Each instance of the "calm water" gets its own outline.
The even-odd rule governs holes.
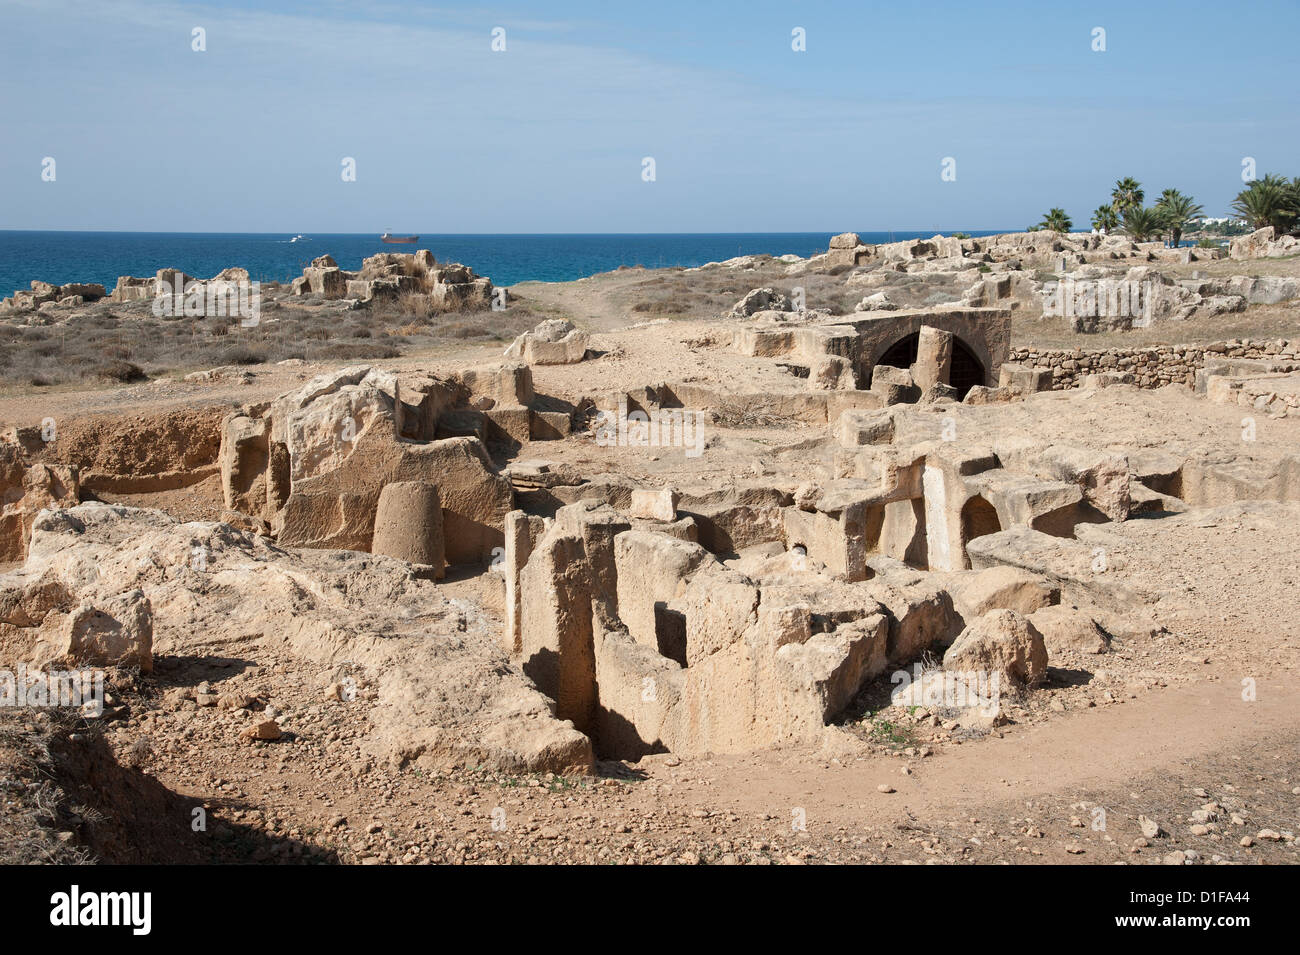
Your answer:
[[[804,257],[825,251],[832,233],[485,235],[423,235],[415,245],[384,245],[375,234],[317,234],[295,243],[288,234],[222,234],[0,231],[0,297],[28,287],[33,279],[62,284],[70,282],[102,283],[110,292],[121,275],[151,276],[161,267],[175,267],[194,277],[207,278],[232,265],[247,268],[252,278],[263,281],[292,279],[315,257],[330,253],[344,269],[359,269],[363,258],[380,251],[432,250],[439,261],[461,262],[500,286],[528,280],[565,281],[625,266],[689,267],[746,254],[794,254]],[[930,237],[936,230],[921,232],[860,232],[865,243]],[[986,230],[971,235],[996,234]]]

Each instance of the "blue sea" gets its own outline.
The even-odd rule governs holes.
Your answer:
[[[625,266],[691,267],[746,254],[794,254],[804,257],[826,251],[832,233],[646,234],[508,234],[422,235],[416,245],[384,245],[376,234],[316,234],[295,243],[291,234],[152,233],[108,232],[0,231],[0,297],[28,287],[33,279],[60,284],[72,282],[101,283],[110,292],[120,275],[149,276],[164,267],[175,267],[194,277],[207,278],[230,266],[246,267],[252,278],[260,281],[291,280],[314,258],[329,253],[344,269],[359,270],[363,258],[381,251],[411,252],[429,248],[438,260],[463,263],[503,287],[527,280],[567,281]],[[874,243],[930,237],[940,229],[914,232],[859,232],[864,242]],[[956,230],[979,236],[1008,230]]]

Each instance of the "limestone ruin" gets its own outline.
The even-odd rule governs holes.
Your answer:
[[[1068,421],[1083,401],[1165,383],[1196,387],[1186,401],[1228,403],[1284,418],[1297,408],[1296,342],[1263,348],[1268,360],[1230,356],[1243,350],[1175,350],[1176,368],[1153,376],[1131,360],[1058,359],[1011,342],[1013,304],[861,309],[849,315],[794,310],[787,297],[766,287],[750,293],[726,318],[711,380],[621,381],[611,392],[538,394],[533,369],[583,363],[591,338],[568,323],[549,321],[513,342],[502,361],[436,374],[356,365],[318,374],[296,389],[205,422],[207,457],[118,474],[87,470],[47,446],[36,428],[11,430],[5,441],[0,555],[26,565],[4,579],[6,617],[38,658],[149,663],[151,636],[167,620],[172,591],[195,585],[197,571],[152,577],[140,548],[112,551],[123,535],[160,535],[156,550],[196,548],[219,581],[230,558],[281,581],[326,573],[311,552],[376,555],[365,585],[437,601],[436,586],[451,572],[477,574],[504,617],[498,632],[463,637],[465,652],[509,662],[512,694],[541,693],[527,710],[545,741],[492,742],[499,766],[587,768],[594,757],[636,760],[656,752],[691,755],[820,742],[864,687],[926,654],[993,669],[1015,686],[1033,686],[1068,639],[1054,637],[1063,600],[1122,609],[1124,590],[1091,569],[1091,529],[1235,500],[1300,500],[1300,459],[1274,448],[1225,461],[1213,440],[1154,447],[1045,423],[1044,415]],[[676,453],[674,428],[695,421],[706,447],[729,442],[735,404],[761,401],[721,382],[758,375],[765,409],[800,426],[803,437],[742,482],[691,481],[689,468],[676,468],[670,483],[643,483],[608,466],[585,468],[572,452],[599,445],[599,420],[617,421],[620,447]],[[934,267],[1017,256],[1132,257],[1159,253],[1095,237],[1070,241],[1031,234],[987,241],[939,239],[871,248],[839,235],[827,255],[827,267],[875,262]],[[322,256],[293,289],[368,300],[432,281],[433,295],[489,298],[491,285],[417,255],[373,257],[355,278]],[[183,486],[216,474],[226,524],[181,525],[126,508],[87,503],[103,492]],[[310,629],[299,608],[291,611],[294,650],[328,662],[359,637]],[[446,716],[426,726],[404,725],[392,746],[408,760],[448,749]],[[276,617],[279,599],[245,569],[229,579],[232,596],[245,586],[264,591],[249,611]],[[390,673],[381,692],[403,700],[415,692]],[[86,586],[85,561],[102,564],[98,583]]]
[[[137,413],[18,423],[0,438],[0,643],[9,659],[36,667],[104,667],[148,675],[186,661],[236,654],[318,674],[328,706],[357,703],[356,757],[402,772],[588,775],[623,766],[772,752],[852,755],[873,744],[861,726],[932,725],[936,741],[993,739],[1062,693],[1064,674],[1101,671],[1161,632],[1171,595],[1152,570],[1133,574],[1154,534],[1209,547],[1199,530],[1223,520],[1289,522],[1300,504],[1300,463],[1294,431],[1300,410],[1300,340],[1240,339],[1182,345],[1053,348],[1015,340],[1044,292],[1035,272],[1063,256],[1075,276],[1108,262],[1205,302],[1232,293],[1244,308],[1289,306],[1296,280],[1283,276],[1156,277],[1167,251],[1099,238],[1030,234],[978,240],[943,239],[870,247],[844,235],[813,260],[708,265],[702,274],[744,276],[752,268],[801,268],[792,282],[829,277],[848,291],[849,308],[801,307],[802,293],[766,279],[708,321],[647,322],[596,332],[554,319],[465,359],[275,367],[273,391],[253,375],[185,374],[174,388],[226,387],[224,399]],[[416,256],[377,255],[354,277],[320,257],[290,293],[367,300],[408,292],[491,304],[491,283]],[[241,745],[277,745],[290,723],[261,711],[257,695],[204,683],[165,704],[218,712],[239,726]],[[926,305],[892,277],[913,273],[961,295]],[[119,284],[115,297],[156,292],[164,277]],[[1160,321],[1189,320],[1177,307]]]

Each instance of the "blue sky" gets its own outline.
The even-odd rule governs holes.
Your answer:
[[[1240,187],[1242,157],[1254,157],[1259,171],[1300,176],[1299,2],[958,3],[775,2],[431,4],[413,2],[173,3],[0,0],[0,100],[7,127],[0,150],[0,229],[330,232],[671,232],[1020,229],[1060,205],[1083,227],[1118,176],[1135,175],[1153,198],[1170,185],[1194,195],[1210,214],[1223,214]],[[340,178],[342,158],[356,159],[356,182]],[[1093,27],[1106,29],[1106,52],[1092,51]],[[491,51],[491,30],[506,30],[506,51]],[[206,30],[206,52],[190,49],[194,27]],[[956,181],[940,179],[944,157],[956,159]],[[806,52],[791,50],[793,28],[806,30]],[[45,156],[56,159],[56,181],[40,179]],[[656,181],[641,179],[645,156],[655,157]]]

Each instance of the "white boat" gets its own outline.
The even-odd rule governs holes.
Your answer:
[[[301,234],[298,234],[291,239],[290,242],[310,241],[307,237]]]

